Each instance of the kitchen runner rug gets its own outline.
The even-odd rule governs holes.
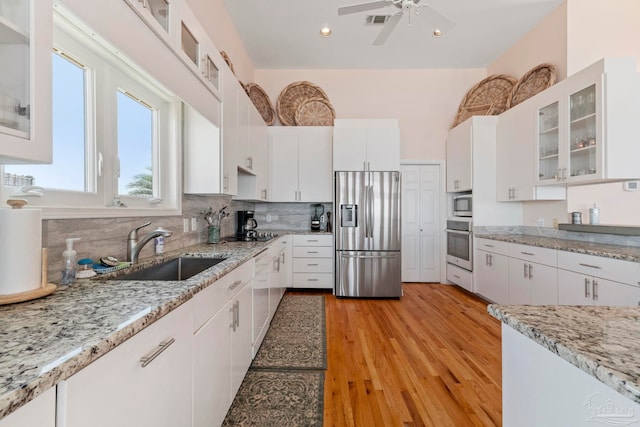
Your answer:
[[[326,347],[325,312],[324,295],[291,295],[285,294],[272,320],[269,328],[251,366],[255,370],[299,370],[303,369],[314,370],[325,370],[327,365],[326,358]]]
[[[258,426],[263,427],[286,426],[296,426],[323,427],[324,372],[307,370],[291,371],[261,370],[249,370],[246,375],[230,409],[226,416],[223,426]]]

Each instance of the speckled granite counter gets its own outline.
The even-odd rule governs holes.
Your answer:
[[[474,233],[475,237],[533,246],[541,247],[571,252],[618,259],[635,262],[640,262],[640,247],[618,245],[588,242],[550,237],[520,234],[502,233]]]
[[[633,401],[640,403],[640,307],[596,307],[574,306],[516,306],[490,305],[488,309],[489,313],[506,324],[597,379]]]
[[[59,288],[53,295],[37,300],[0,307],[0,419],[51,387],[70,376],[191,298],[198,292],[255,255],[272,242],[239,242],[210,245],[202,244],[185,248],[137,265],[136,269],[159,263],[179,255],[227,257],[225,261],[185,281],[122,281],[99,278],[79,281],[67,287]],[[132,270],[128,269],[114,274],[123,274]]]

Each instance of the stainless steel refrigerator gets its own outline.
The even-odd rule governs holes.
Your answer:
[[[378,171],[360,172],[347,172],[337,171],[335,175],[335,198],[334,202],[335,218],[334,227],[336,251],[335,263],[336,267],[335,294],[339,297],[398,297],[402,296],[401,277],[401,227],[400,172],[382,172]]]

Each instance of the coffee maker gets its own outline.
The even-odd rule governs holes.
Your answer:
[[[254,211],[245,210],[243,211],[237,211],[237,219],[236,238],[239,240],[251,240],[256,234],[257,223],[254,217]]]

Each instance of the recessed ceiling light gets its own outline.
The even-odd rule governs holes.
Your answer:
[[[324,37],[328,37],[332,34],[332,30],[328,26],[324,26],[326,27],[321,28],[320,33],[321,36]]]
[[[435,29],[433,32],[433,36],[435,37],[439,37],[443,35],[442,31],[438,29]]]

